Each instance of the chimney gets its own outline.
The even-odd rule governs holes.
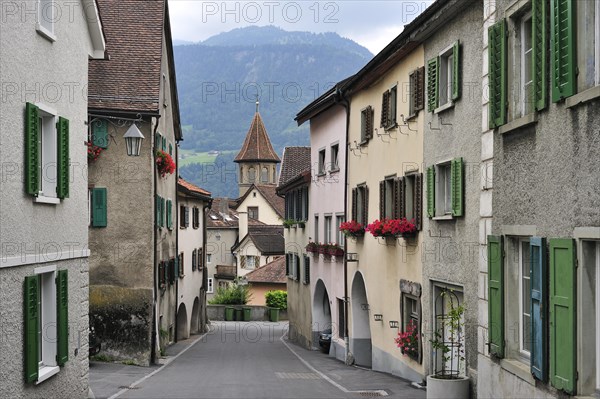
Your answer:
[[[238,228],[239,240],[241,240],[247,235],[248,231],[248,216],[247,212],[243,211],[245,212],[238,212]]]
[[[229,213],[229,199],[226,197],[225,197],[220,200],[220,207],[219,212],[224,213],[222,214],[228,215]]]

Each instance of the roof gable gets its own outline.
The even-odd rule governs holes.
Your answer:
[[[283,161],[280,172],[278,185],[282,186],[304,172],[311,170],[311,147],[285,147],[283,155]]]
[[[256,189],[257,191],[262,197],[271,207],[280,218],[283,218],[285,213],[285,200],[277,195],[276,190],[276,186],[272,185],[264,184],[252,184],[248,189],[244,195],[237,200],[236,209],[240,207],[253,190]]]

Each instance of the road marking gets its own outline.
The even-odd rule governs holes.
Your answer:
[[[283,372],[275,372],[275,374],[278,378],[283,379],[319,379],[322,378],[318,375],[314,373],[305,373]]]
[[[285,341],[284,336],[279,339],[287,348],[293,354],[308,368],[314,373],[320,376],[320,377],[328,382],[345,393],[354,394],[358,394],[362,396],[388,396],[388,393],[384,390],[358,390],[354,391],[346,388],[333,380],[325,374],[314,367],[307,361],[303,358]]]
[[[210,331],[210,325],[208,331],[201,335],[195,340],[191,344],[176,355],[170,358],[168,362],[160,367],[149,374],[141,378],[108,398],[109,399],[115,399],[125,393],[131,391],[129,390],[136,389],[137,385],[150,378],[161,371],[167,366],[192,347],[198,342],[204,338]]]

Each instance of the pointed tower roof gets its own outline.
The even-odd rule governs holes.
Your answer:
[[[269,162],[280,163],[280,159],[274,150],[260,114],[257,105],[257,110],[254,116],[249,130],[247,134],[243,145],[240,151],[234,160],[234,162]]]

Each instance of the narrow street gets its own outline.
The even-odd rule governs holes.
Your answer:
[[[260,322],[250,323],[218,322],[212,324],[209,333],[199,339],[190,340],[185,347],[178,344],[177,353],[170,353],[172,360],[163,367],[144,368],[133,366],[93,363],[90,369],[90,384],[96,398],[329,398],[340,398],[374,396],[386,396],[396,398],[414,398],[425,397],[425,392],[414,388],[406,381],[384,374],[348,366],[317,351],[309,351],[283,340],[287,330],[287,323],[272,323]],[[112,381],[118,381],[113,388],[106,385]],[[111,374],[121,377],[113,380]]]

